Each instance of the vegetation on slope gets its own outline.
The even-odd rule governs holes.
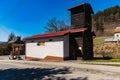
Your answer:
[[[116,6],[109,8],[106,9],[102,11],[100,11],[93,16],[93,29],[97,34],[98,35],[109,35],[113,34],[113,29],[115,29],[115,27],[119,26],[120,22],[120,6],[116,5],[118,6]]]

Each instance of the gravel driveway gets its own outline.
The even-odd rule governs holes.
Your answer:
[[[0,60],[9,60],[9,55],[3,55],[5,56],[0,56]],[[23,60],[25,60],[25,55],[20,55]]]
[[[84,65],[86,64],[76,64],[75,62],[74,66],[72,63],[66,62],[46,62],[42,61],[44,62],[34,61],[15,61],[1,60],[0,63],[0,80],[120,80],[120,76],[119,76],[120,74],[119,73],[115,73],[107,71],[90,71],[90,69],[89,68],[87,69],[80,68],[80,66],[86,66]],[[99,67],[97,66],[101,67],[98,65],[93,65],[93,67]],[[70,67],[71,65],[75,67]],[[86,65],[87,67],[90,67],[88,66],[90,65]],[[112,69],[116,68],[118,67],[115,67]],[[109,65],[108,68],[110,68]],[[105,67],[107,67],[106,65]]]

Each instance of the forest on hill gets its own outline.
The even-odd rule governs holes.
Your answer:
[[[97,36],[110,36],[114,34],[114,29],[119,26],[120,26],[120,6],[116,5],[116,6],[109,8],[106,9],[102,11],[100,11],[93,15],[92,21],[93,25],[92,23],[93,28],[93,32],[94,30]]]

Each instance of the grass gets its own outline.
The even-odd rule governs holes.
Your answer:
[[[82,63],[84,64],[97,65],[102,65],[109,66],[113,66],[120,67],[120,64],[116,64],[112,63],[111,64],[103,63]]]
[[[118,55],[118,47],[119,49],[118,45],[113,44],[113,43],[105,45],[104,43],[104,39],[108,38],[112,38],[114,36],[100,36],[102,37],[98,37],[94,38],[94,57],[103,57],[104,55],[111,56],[113,58],[120,58],[120,52]],[[116,59],[115,60],[111,60],[111,61],[115,61]],[[106,60],[104,61],[108,61],[110,60]],[[103,59],[102,58],[102,60],[103,60]]]
[[[99,58],[99,59],[87,60],[85,61],[88,62],[120,62],[120,59],[111,59]]]
[[[111,66],[115,66],[120,67],[120,64],[99,64],[97,65],[102,65]]]
[[[95,56],[93,57],[96,57],[92,60],[85,60],[85,62],[120,62],[120,59],[115,59],[105,58],[104,59],[102,55],[94,54]],[[97,46],[102,46],[104,43],[104,39],[107,38],[112,38],[114,36],[101,36],[103,37],[98,37],[94,38],[94,42],[93,45],[94,43],[94,48]]]
[[[119,64],[115,63],[114,62],[119,62],[120,62],[120,59],[110,59],[100,58],[96,58],[92,60],[85,60],[86,63],[85,64],[100,65],[113,66],[115,66],[120,67],[120,64],[118,63]],[[114,63],[109,63],[110,61],[111,62],[112,62]],[[102,63],[101,64],[101,62],[102,62]]]
[[[111,36],[101,36],[103,37],[98,37],[94,38],[94,44],[93,42],[94,46],[95,47],[99,45],[102,45],[104,43],[104,39],[107,38],[111,38]]]

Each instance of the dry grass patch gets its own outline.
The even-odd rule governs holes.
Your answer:
[[[95,57],[98,56],[96,57],[110,58],[120,58],[120,43],[106,43],[108,44],[104,43],[104,39],[107,38],[111,38],[109,37],[98,37],[94,39],[94,51]]]

